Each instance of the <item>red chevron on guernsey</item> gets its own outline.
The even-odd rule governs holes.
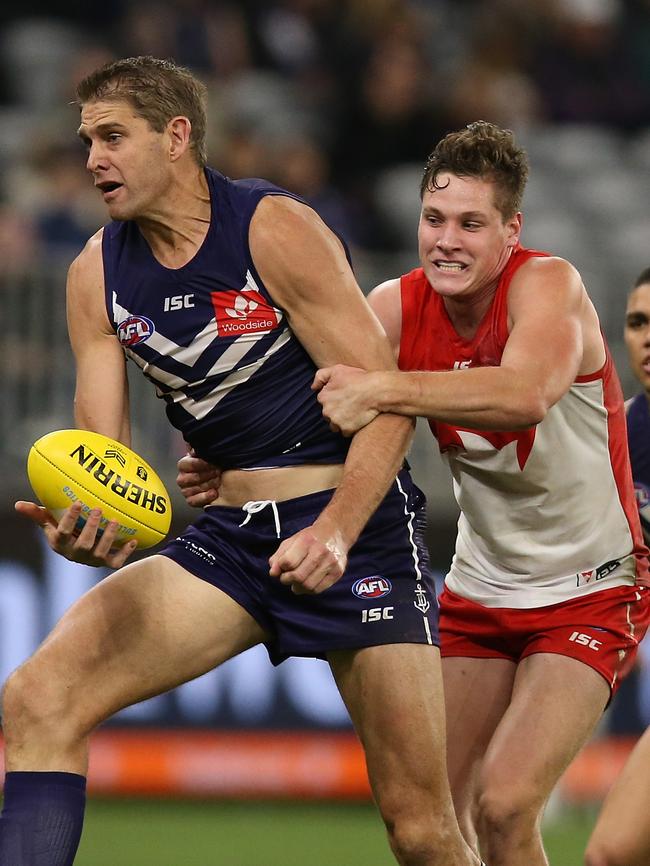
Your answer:
[[[518,431],[507,432],[485,431],[454,427],[441,422],[436,422],[434,431],[439,443],[440,450],[444,451],[450,448],[464,449],[464,444],[458,432],[464,430],[480,436],[494,446],[497,451],[512,442],[516,442],[516,453],[519,466],[522,471],[530,454],[535,440],[536,428],[533,427]]]

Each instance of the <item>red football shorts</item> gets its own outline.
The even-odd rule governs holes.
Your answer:
[[[445,588],[440,597],[440,621],[441,653],[444,657],[502,658],[517,662],[534,653],[554,653],[577,659],[597,671],[606,679],[614,693],[620,681],[632,667],[639,643],[643,637],[650,621],[650,588],[637,586],[623,586],[594,592],[584,597],[538,608],[524,609],[487,607],[462,597]]]

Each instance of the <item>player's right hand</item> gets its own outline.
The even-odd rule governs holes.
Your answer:
[[[292,592],[299,594],[309,593],[316,594],[323,592],[339,580],[345,570],[347,562],[347,547],[339,531],[334,527],[329,526],[321,514],[316,522],[283,541],[269,560],[271,576],[279,578],[280,583],[291,587]]]
[[[32,502],[19,501],[15,503],[16,511],[31,520],[44,530],[50,548],[72,562],[98,567],[120,568],[137,548],[137,542],[130,541],[119,547],[113,546],[120,525],[115,521],[109,522],[99,538],[98,533],[101,517],[101,509],[92,509],[82,529],[78,532],[77,525],[83,504],[78,500],[68,508],[59,521],[45,508]]]
[[[177,462],[178,473],[176,481],[189,506],[200,508],[208,505],[218,497],[219,488],[221,477],[221,469],[196,456],[192,449]]]

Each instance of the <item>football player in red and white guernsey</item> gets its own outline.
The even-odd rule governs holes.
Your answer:
[[[527,157],[508,131],[482,121],[444,137],[428,159],[421,188],[422,206],[418,234],[421,267],[374,290],[370,300],[393,345],[401,371],[367,372],[340,366],[319,370],[315,382],[325,415],[334,427],[350,435],[384,411],[427,418],[449,465],[460,512],[456,550],[441,598],[441,639],[449,737],[448,761],[455,806],[464,834],[492,866],[543,866],[548,863],[540,834],[540,817],[554,785],[594,728],[634,656],[649,619],[648,553],[643,544],[628,457],[622,392],[593,305],[574,266],[561,258],[521,246],[521,202],[528,172]]]

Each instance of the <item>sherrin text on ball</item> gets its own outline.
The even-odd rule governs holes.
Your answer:
[[[118,521],[119,527],[116,542],[120,545],[133,539],[137,540],[139,548],[149,548],[163,540],[168,533],[172,517],[170,498],[161,479],[145,460],[118,441],[94,432],[74,429],[53,431],[38,439],[31,448],[28,456],[27,471],[32,488],[43,505],[58,519],[73,502],[81,501],[83,505],[78,528],[81,529],[91,509],[100,507],[102,514],[99,531],[103,531],[110,520]]]

